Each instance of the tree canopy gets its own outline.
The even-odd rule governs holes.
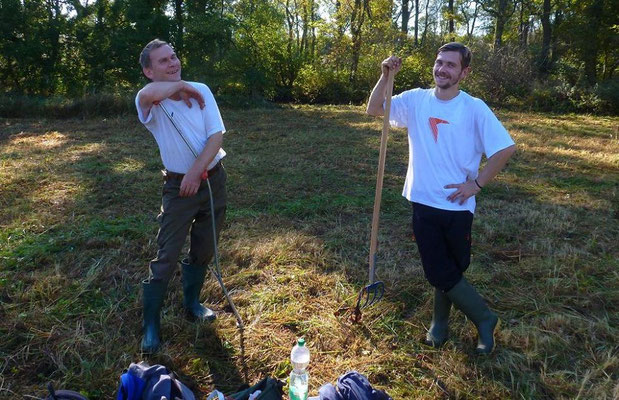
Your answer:
[[[319,102],[359,102],[364,100],[378,75],[380,61],[392,53],[405,58],[405,69],[398,80],[396,90],[431,83],[431,67],[436,48],[446,41],[458,40],[472,46],[474,53],[474,73],[465,87],[492,102],[504,103],[520,99],[541,106],[563,99],[572,102],[606,102],[606,108],[616,109],[618,52],[618,9],[612,0],[0,0],[0,74],[4,92],[30,95],[76,97],[101,93],[123,94],[134,91],[145,82],[137,60],[142,47],[154,37],[169,41],[182,59],[185,79],[205,81],[216,93],[257,97],[278,101]]]

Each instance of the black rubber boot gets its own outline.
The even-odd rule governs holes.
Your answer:
[[[209,322],[216,319],[215,313],[201,304],[199,298],[207,270],[206,266],[200,267],[189,264],[188,260],[184,259],[181,263],[182,267],[183,304],[189,318],[200,321]]]
[[[439,289],[435,288],[434,293],[433,319],[429,330],[426,335],[425,344],[438,348],[442,346],[448,339],[449,334],[448,329],[448,321],[452,303],[448,296]]]
[[[143,338],[141,344],[141,350],[145,353],[156,353],[160,345],[160,314],[167,288],[167,282],[150,280],[146,280],[142,282],[143,290]]]
[[[495,348],[494,334],[500,319],[488,307],[486,303],[471,284],[463,277],[450,291],[446,293],[449,299],[453,302],[454,306],[461,310],[476,326],[478,333],[478,344],[476,350],[477,354],[490,354]]]

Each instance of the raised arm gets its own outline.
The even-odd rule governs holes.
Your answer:
[[[400,58],[395,56],[391,56],[383,61],[381,64],[382,73],[370,96],[367,106],[366,113],[373,116],[384,116],[384,110],[383,105],[386,95],[388,77],[389,73],[397,74],[397,73],[401,68],[402,62]]]
[[[187,82],[181,80],[172,82],[162,81],[152,82],[146,85],[139,93],[139,104],[145,119],[147,117],[154,103],[170,97],[178,97],[184,101],[191,108],[191,103],[190,99],[193,98],[197,101],[201,109],[203,109],[205,104],[203,96],[197,89]]]

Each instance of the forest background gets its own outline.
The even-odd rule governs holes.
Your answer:
[[[463,89],[495,106],[545,111],[617,114],[619,101],[618,6],[615,0],[177,0],[0,0],[0,115],[11,117],[38,115],[65,117],[133,112],[133,95],[146,82],[137,61],[144,44],[156,37],[172,43],[184,64],[183,78],[207,83],[224,106],[270,102],[362,104],[379,75],[379,62],[391,53],[404,57],[405,67],[396,82],[395,92],[414,87],[429,87],[432,83],[431,69],[436,49],[446,41],[459,40],[473,47],[473,72]]]

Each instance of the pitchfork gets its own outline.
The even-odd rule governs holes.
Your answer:
[[[387,143],[389,127],[391,100],[393,89],[394,73],[389,70],[383,124],[380,147],[379,159],[372,224],[370,243],[369,268],[369,284],[360,291],[357,298],[357,302],[350,318],[354,323],[358,323],[361,319],[361,310],[370,307],[382,299],[385,291],[385,286],[383,282],[375,280],[375,271],[377,255],[378,241],[378,230],[380,210],[386,154]],[[342,308],[335,313],[338,315],[343,311],[351,309]]]

